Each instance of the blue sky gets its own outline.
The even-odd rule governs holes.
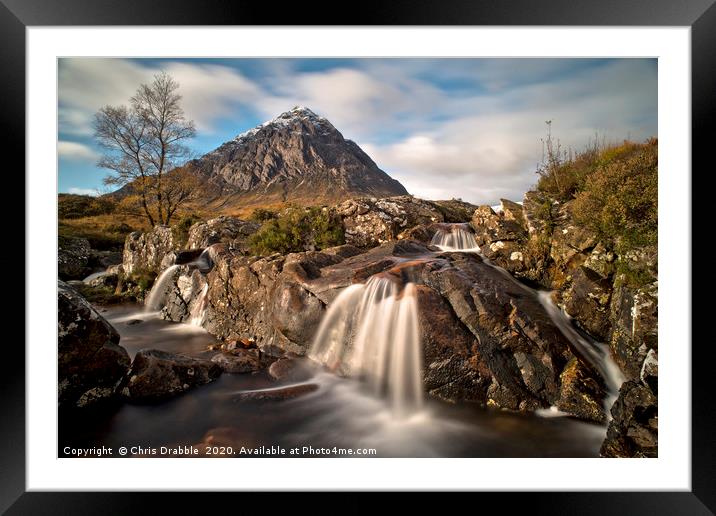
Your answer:
[[[179,82],[186,115],[197,124],[197,136],[189,143],[196,156],[208,152],[238,134],[300,104],[329,119],[344,136],[355,141],[388,173],[418,197],[437,199],[459,197],[472,202],[495,204],[501,196],[519,201],[536,180],[535,168],[541,157],[541,140],[546,132],[545,120],[552,120],[552,133],[566,146],[580,150],[597,134],[611,142],[629,138],[640,140],[657,135],[657,63],[655,59],[182,59],[66,58],[59,61],[59,192],[94,193],[107,191],[101,180],[108,172],[95,166],[101,150],[93,143],[92,117],[101,106],[126,104],[139,85],[163,69]]]

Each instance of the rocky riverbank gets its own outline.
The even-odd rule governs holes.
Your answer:
[[[83,394],[95,388],[133,402],[153,402],[215,379],[222,372],[251,371],[270,367],[280,371],[291,357],[305,355],[328,307],[345,288],[379,274],[401,284],[416,284],[423,348],[423,380],[426,393],[448,402],[467,401],[514,411],[533,411],[552,407],[586,421],[605,424],[612,416],[602,451],[603,456],[655,456],[657,452],[657,284],[656,249],[644,248],[622,256],[572,219],[569,203],[561,204],[537,192],[528,192],[521,204],[503,200],[499,210],[456,201],[432,202],[405,196],[381,199],[354,199],[332,208],[344,226],[346,244],[326,249],[252,257],[245,242],[259,225],[225,216],[192,226],[187,245],[176,241],[170,228],[158,227],[149,233],[128,236],[121,266],[108,270],[121,291],[125,278],[139,270],[168,275],[161,314],[167,320],[197,323],[223,342],[211,358],[193,359],[151,351],[138,353],[130,367],[128,360],[117,360],[121,374],[112,375],[112,386],[95,383],[90,373],[73,392],[84,391],[67,399],[78,407]],[[579,330],[607,344],[626,381],[608,415],[605,408],[609,387],[603,373],[557,325],[544,300],[531,287],[553,291],[553,299],[575,322]],[[445,252],[430,244],[437,230],[466,222],[482,252]],[[59,307],[75,317],[96,316],[68,304]],[[65,325],[60,331],[85,340],[85,330]],[[79,367],[93,368],[89,354]],[[101,342],[115,343],[109,329]],[[205,247],[204,263],[196,260]]]

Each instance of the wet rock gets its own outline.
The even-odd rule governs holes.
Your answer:
[[[612,418],[607,431],[607,436],[600,450],[601,457],[658,457],[658,411],[657,398],[649,387],[635,380],[624,382],[621,388],[617,399],[611,409]]]
[[[74,289],[62,281],[58,281],[58,400],[60,407],[83,407],[114,397],[115,388],[129,368],[130,363],[128,354],[124,348],[119,345],[120,337],[114,328]]]
[[[475,399],[484,396],[487,404],[515,410],[530,410],[553,405],[559,396],[559,376],[566,364],[573,356],[569,343],[552,321],[532,292],[520,286],[484,263],[477,256],[460,253],[449,255],[443,264],[431,264],[422,269],[421,281],[443,295],[462,324],[476,337],[477,343],[469,353],[470,370],[479,372],[479,381],[473,381]]]
[[[140,324],[144,321],[140,319],[132,319],[126,322],[127,327],[128,326],[132,326],[135,325]]]
[[[366,282],[373,275],[383,273],[402,283],[416,283],[424,348],[423,372],[426,391],[437,397],[448,400],[469,400],[513,410],[532,410],[554,405],[561,396],[561,373],[574,355],[570,344],[555,325],[534,294],[483,262],[479,255],[463,253],[437,253],[425,244],[411,240],[391,240],[357,255],[353,246],[346,253],[316,252],[294,253],[288,256],[250,257],[225,248],[218,250],[213,258],[215,266],[207,276],[209,304],[204,326],[210,333],[228,342],[253,341],[265,355],[270,350],[303,355],[310,346],[325,308],[349,285]],[[270,366],[279,377],[287,362],[279,360]],[[602,403],[598,393],[593,393],[595,405]],[[594,374],[588,369],[584,374],[589,377]]]
[[[404,232],[399,235],[399,239],[413,240],[424,243],[429,244],[439,229],[445,226],[439,223],[435,223],[433,224],[422,224],[414,227]]]
[[[211,358],[211,362],[218,364],[225,373],[237,374],[238,373],[247,373],[255,371],[260,368],[260,354],[258,349],[246,349],[234,348],[228,353],[220,353]]]
[[[424,381],[427,391],[436,396],[447,400],[469,399],[496,406],[516,410],[530,410],[553,405],[560,396],[560,376],[566,363],[574,357],[569,343],[552,321],[534,294],[483,262],[478,255],[463,253],[433,254],[424,244],[405,240],[383,244],[365,253],[320,269],[320,276],[305,282],[304,286],[328,305],[347,285],[366,281],[370,276],[380,273],[394,277],[398,281],[416,283],[419,300],[420,321],[424,351]]]
[[[567,313],[578,320],[580,325],[589,333],[601,341],[606,340],[611,326],[609,318],[610,314],[609,306],[612,292],[612,282],[608,279],[602,277],[591,269],[586,267],[580,267],[574,272],[569,288],[561,294]]]
[[[63,280],[82,279],[92,272],[90,261],[91,248],[88,240],[83,238],[78,238],[64,237],[60,236],[58,239],[58,272],[59,278]]]
[[[605,398],[606,394],[602,384],[574,357],[567,365],[560,376],[560,397],[556,404],[557,408],[582,419],[602,424],[606,422],[606,415],[601,401]]]
[[[643,384],[649,387],[652,392],[656,395],[658,395],[658,352],[654,349],[650,349],[643,363],[640,375],[640,379]]]
[[[297,283],[282,278],[275,287],[272,297],[272,302],[270,306],[271,314],[271,320],[273,327],[289,340],[293,342],[309,343],[316,332],[324,313],[324,304],[320,299]]]
[[[136,402],[152,402],[164,400],[184,392],[192,387],[202,385],[213,381],[220,376],[222,370],[219,365],[211,361],[153,349],[139,351],[134,358],[131,368],[122,386],[122,394],[130,400]]]
[[[321,253],[336,256],[345,259],[362,253],[362,250],[352,245],[348,244],[337,246],[321,250]]]
[[[102,274],[93,278],[89,280],[83,280],[84,284],[91,287],[105,287],[113,289],[116,288],[119,279],[117,274],[107,273],[102,273]]]
[[[166,255],[175,249],[175,245],[173,237],[172,230],[167,226],[157,225],[148,233],[135,232],[130,233],[125,240],[122,263],[125,274],[131,274],[135,271],[142,270],[158,272],[162,270],[162,261]]]
[[[346,243],[362,248],[372,247],[388,241],[397,239],[401,233],[417,225],[439,222],[464,222],[468,220],[470,211],[474,206],[458,201],[427,201],[410,196],[399,196],[379,199],[371,198],[360,198],[348,200],[334,208],[342,219],[345,229]]]
[[[225,243],[232,249],[242,253],[248,252],[248,240],[251,235],[257,231],[261,227],[258,223],[250,221],[245,221],[235,217],[225,216],[221,216],[216,218],[194,224],[189,230],[187,243],[186,245],[187,249],[203,249],[217,243]]]
[[[617,363],[628,379],[638,379],[641,372],[642,365],[649,351],[658,349],[658,283],[656,282],[638,288],[620,284],[615,288],[610,307],[610,320],[612,324],[610,342],[612,353]]]
[[[289,387],[243,392],[238,394],[234,399],[239,402],[254,401],[283,401],[292,399],[315,392],[319,387],[315,384],[301,384]]]
[[[269,375],[275,380],[283,382],[300,382],[305,381],[313,377],[316,367],[310,362],[304,359],[303,360],[295,358],[288,357],[282,358],[275,361],[269,366],[268,371]]]
[[[423,380],[426,390],[433,396],[448,401],[460,399],[477,401],[487,403],[485,393],[488,385],[484,379],[490,377],[489,368],[481,367],[481,362],[476,359],[477,349],[477,339],[459,319],[447,301],[436,290],[420,284],[417,288],[420,330],[423,344]]]

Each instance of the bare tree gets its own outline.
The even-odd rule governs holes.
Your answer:
[[[548,120],[544,122],[547,126],[547,135],[546,139],[541,139],[542,145],[542,160],[537,169],[536,173],[544,177],[551,178],[555,183],[556,189],[560,191],[559,174],[560,165],[564,162],[566,155],[562,148],[559,140],[553,140],[551,131],[552,125],[552,120]]]
[[[151,225],[169,223],[177,208],[192,197],[199,185],[196,181],[192,181],[189,172],[176,169],[190,157],[190,150],[183,142],[196,134],[193,121],[186,120],[180,103],[181,97],[177,92],[179,84],[165,72],[155,75],[151,84],[141,84],[128,106],[105,106],[96,113],[94,125],[96,140],[106,151],[97,164],[113,172],[105,178],[105,184],[128,188],[130,196],[136,196],[139,204]]]

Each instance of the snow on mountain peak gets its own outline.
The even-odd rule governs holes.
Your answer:
[[[263,128],[270,127],[286,126],[298,121],[304,121],[309,122],[316,126],[326,125],[331,126],[327,119],[318,115],[310,109],[304,106],[297,105],[290,110],[282,113],[276,117],[242,133],[235,137],[233,141],[240,142],[255,135]]]

